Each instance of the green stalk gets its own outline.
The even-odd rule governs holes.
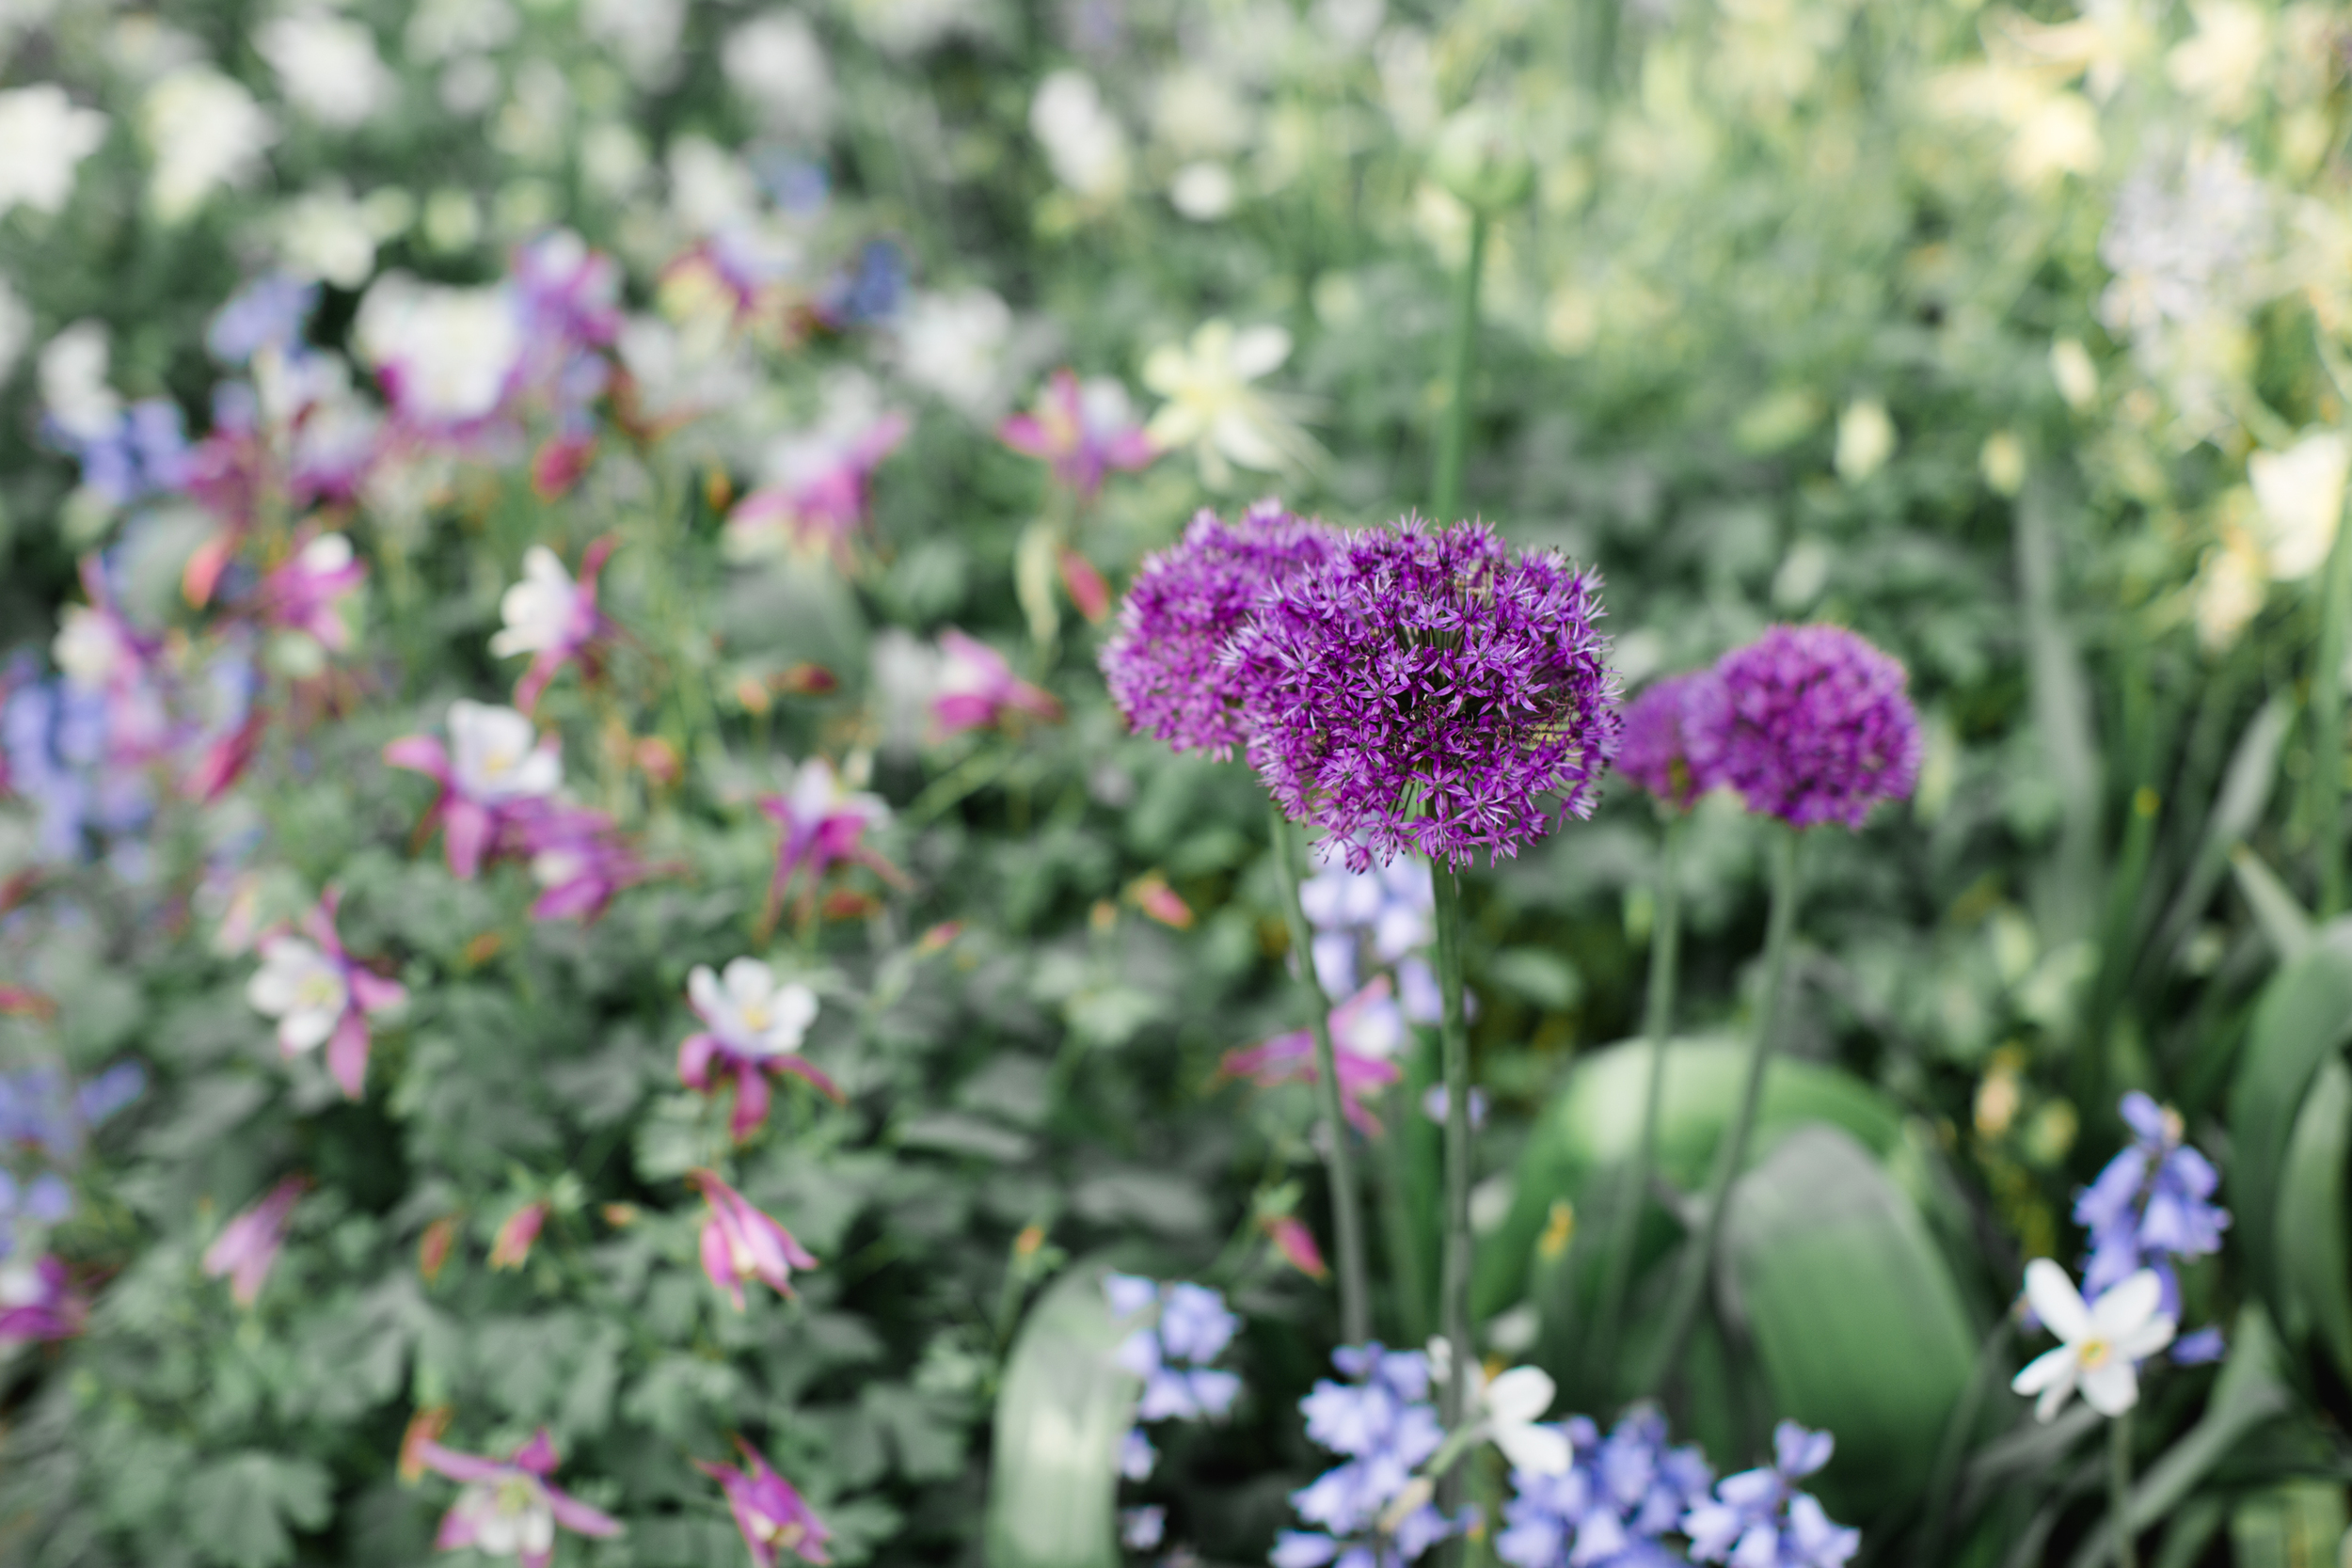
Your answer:
[[[2345,895],[2344,803],[2344,734],[2345,720],[2342,671],[2346,653],[2347,621],[2352,621],[2352,541],[2339,525],[2325,568],[2321,634],[2310,688],[2312,759],[2313,843],[2318,863],[2319,916],[2325,920],[2344,911]]]
[[[1717,1267],[1730,1191],[1743,1164],[1760,1103],[1786,984],[1788,954],[1800,891],[1798,831],[1776,828],[1773,846],[1773,884],[1765,953],[1765,991],[1751,1039],[1747,1074],[1737,1116],[1721,1145],[1708,1187],[1699,1244],[1686,1254],[1669,1308],[1660,1352],[1642,1386],[1645,1392],[1656,1392],[1681,1357],[1694,1325],[1708,1282]]]
[[[1458,1430],[1468,1416],[1464,1399],[1472,1360],[1470,1317],[1471,1243],[1469,1213],[1470,1162],[1470,1069],[1463,980],[1463,924],[1458,879],[1448,864],[1432,861],[1438,977],[1442,998],[1440,1066],[1447,1097],[1445,1132],[1445,1213],[1440,1307],[1440,1328],[1450,1343],[1452,1366],[1443,1393],[1442,1418],[1448,1430]]]
[[[1600,1311],[1589,1362],[1595,1376],[1607,1380],[1621,1329],[1642,1215],[1651,1181],[1662,1100],[1666,1045],[1673,1030],[1673,1006],[1679,949],[1677,865],[1684,816],[1677,811],[1668,818],[1662,839],[1650,940],[1651,948],[1645,1019],[1647,1056],[1644,1109],[1634,1156],[1625,1170],[1608,1240]]]
[[[1311,1013],[1319,1112],[1328,1138],[1327,1159],[1331,1206],[1338,1256],[1338,1277],[1343,1341],[1359,1347],[1370,1339],[1368,1288],[1360,1208],[1353,1173],[1336,1054],[1329,1025],[1331,1005],[1314,967],[1311,934],[1300,896],[1295,834],[1279,804],[1269,800],[1271,848],[1279,879],[1292,948],[1299,965],[1301,986]]]
[[[2131,1478],[2132,1467],[2130,1414],[2126,1411],[2112,1418],[2109,1422],[2109,1475],[2110,1507],[2117,1568],[2137,1568],[2135,1543],[2130,1521]]]
[[[1457,283],[1456,307],[1447,369],[1448,402],[1438,432],[1432,501],[1434,520],[1442,524],[1457,520],[1462,500],[1470,404],[1469,384],[1475,359],[1480,282],[1490,218],[1483,210],[1473,208],[1468,257]]]

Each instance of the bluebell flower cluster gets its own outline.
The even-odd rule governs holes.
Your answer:
[[[65,862],[85,858],[94,844],[135,833],[151,815],[153,800],[150,780],[135,768],[120,766],[119,721],[126,716],[110,693],[56,676],[41,678],[28,655],[12,667],[0,697],[0,786],[35,809],[37,851],[45,861]]]
[[[1843,1568],[1860,1547],[1860,1531],[1832,1522],[1817,1499],[1796,1484],[1826,1465],[1835,1448],[1832,1436],[1784,1419],[1774,1430],[1774,1463],[1723,1478],[1709,1497],[1693,1505],[1680,1526],[1690,1541],[1690,1558],[1699,1563],[1731,1563],[1732,1568]]]
[[[0,1260],[16,1253],[21,1227],[55,1226],[72,1214],[74,1197],[67,1175],[77,1162],[88,1132],[129,1104],[145,1090],[145,1071],[136,1062],[125,1061],[77,1086],[55,1067],[39,1067],[0,1076]]]
[[[1104,1292],[1115,1319],[1137,1322],[1116,1352],[1117,1364],[1144,1383],[1136,1412],[1137,1422],[1221,1418],[1230,1411],[1242,1387],[1238,1375],[1212,1365],[1230,1344],[1240,1323],[1218,1291],[1193,1283],[1176,1282],[1164,1286],[1149,1278],[1114,1273],[1104,1275]],[[1121,1542],[1131,1550],[1157,1549],[1166,1530],[1165,1510],[1149,1505],[1124,1511],[1120,1516]],[[1157,1451],[1139,1423],[1123,1436],[1120,1456],[1120,1474],[1132,1482],[1149,1480],[1157,1464]]]
[[[1356,873],[1337,857],[1300,887],[1301,905],[1315,932],[1311,949],[1317,975],[1327,994],[1338,999],[1354,995],[1364,982],[1367,958],[1373,967],[1394,971],[1403,1013],[1416,1022],[1435,1023],[1441,1010],[1439,990],[1424,951],[1434,942],[1434,895],[1427,863],[1408,856]]]
[[[1465,1519],[1451,1519],[1426,1500],[1391,1523],[1386,1517],[1414,1481],[1414,1472],[1444,1445],[1445,1432],[1430,1398],[1431,1381],[1428,1358],[1419,1352],[1390,1352],[1375,1343],[1335,1350],[1332,1361],[1349,1382],[1321,1380],[1301,1402],[1309,1438],[1345,1460],[1291,1497],[1301,1520],[1319,1528],[1280,1532],[1269,1559],[1274,1568],[1401,1568],[1463,1528]]]
[[[143,399],[123,409],[110,428],[99,434],[76,434],[54,423],[47,429],[51,439],[80,461],[83,483],[119,508],[150,497],[176,492],[185,484],[189,470],[189,449],[182,409],[166,398]]]
[[[2123,1098],[2120,1112],[2135,1137],[2077,1196],[2073,1217],[2089,1231],[2090,1247],[2084,1270],[2083,1294],[2091,1300],[2143,1267],[2154,1272],[2162,1288],[2162,1311],[2177,1321],[2182,1308],[2175,1261],[2215,1254],[2230,1223],[2229,1212],[2213,1202],[2219,1177],[2209,1161],[2186,1142],[2180,1117],[2136,1090]],[[2174,1345],[2172,1359],[2189,1364],[2217,1358],[2222,1346],[2217,1330],[2185,1336]]]
[[[1691,1510],[1708,1505],[1713,1472],[1696,1446],[1669,1447],[1667,1423],[1655,1407],[1643,1403],[1627,1412],[1605,1437],[1588,1418],[1572,1417],[1562,1427],[1575,1453],[1571,1469],[1560,1475],[1514,1470],[1513,1496],[1503,1506],[1504,1528],[1496,1539],[1496,1555],[1515,1568],[1656,1568],[1687,1560],[1665,1538],[1680,1528]]]

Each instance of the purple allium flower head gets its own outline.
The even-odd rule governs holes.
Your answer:
[[[1358,870],[1409,850],[1459,865],[1482,852],[1500,858],[1549,831],[1556,816],[1590,815],[1598,777],[1617,751],[1616,680],[1606,665],[1596,575],[1572,568],[1553,551],[1513,552],[1489,528],[1470,522],[1441,529],[1409,517],[1399,528],[1351,534],[1321,568],[1291,578],[1236,633],[1225,657],[1241,699],[1249,756],[1283,810],[1344,843],[1348,863]]]
[[[1118,629],[1104,648],[1100,663],[1112,695],[1134,730],[1151,733],[1178,751],[1200,750],[1222,761],[1248,737],[1239,721],[1236,673],[1219,656],[1270,588],[1327,560],[1340,537],[1318,521],[1298,518],[1269,499],[1251,505],[1232,526],[1205,509],[1197,515],[1181,543],[1148,557],[1125,598]]]
[[[1873,803],[1911,795],[1919,767],[1920,738],[1916,714],[1905,692],[1904,666],[1853,633],[1834,626],[1773,626],[1753,643],[1726,655],[1715,667],[1726,691],[1730,717],[1722,754],[1722,779],[1741,793],[1750,811],[1775,816],[1799,828],[1835,820],[1858,830]]]
[[[1629,705],[1625,712],[1623,743],[1616,760],[1617,769],[1652,797],[1680,809],[1722,782],[1723,751],[1730,715],[1723,681],[1712,669],[1691,672],[1654,682]]]

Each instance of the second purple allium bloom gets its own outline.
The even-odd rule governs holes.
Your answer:
[[[1250,759],[1284,810],[1345,843],[1353,869],[1411,850],[1457,866],[1481,854],[1506,858],[1566,816],[1590,814],[1599,777],[1618,750],[1617,682],[1607,665],[1597,578],[1549,550],[1516,552],[1481,523],[1440,529],[1409,517],[1399,528],[1349,534],[1326,563],[1283,582],[1235,634],[1224,656],[1240,696]]]
[[[1724,688],[1729,710],[1722,754],[1722,780],[1739,791],[1752,812],[1775,816],[1799,828],[1834,821],[1858,829],[1876,801],[1908,798],[1915,784],[1922,748],[1917,716],[1905,691],[1905,667],[1854,633],[1835,626],[1772,626],[1753,643],[1724,656],[1714,670]]]
[[[1722,680],[1713,670],[1700,670],[1661,679],[1646,687],[1625,709],[1622,745],[1616,759],[1616,770],[1661,801],[1682,810],[1722,782],[1723,749],[1729,716],[1727,693]]]

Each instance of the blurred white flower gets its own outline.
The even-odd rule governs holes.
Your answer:
[[[643,86],[660,86],[675,78],[681,62],[678,42],[685,13],[684,0],[585,0],[580,18],[587,33],[612,50],[632,80]]]
[[[2224,119],[2237,119],[2251,106],[2257,88],[2265,84],[2264,69],[2269,47],[2268,20],[2265,10],[2242,0],[2194,0],[2190,8],[2198,24],[2196,34],[2175,45],[2167,57],[2167,73],[2177,89],[2203,101],[2208,108]]]
[[[1840,477],[1851,483],[1858,483],[1877,472],[1895,452],[1898,434],[1884,405],[1874,398],[1856,399],[1842,411],[1838,422],[1834,464]]]
[[[2254,303],[2260,263],[2265,258],[2276,222],[2271,192],[2249,172],[2243,151],[2233,144],[2225,143],[2192,153],[2170,168],[2161,160],[2150,159],[2121,188],[2099,246],[2100,259],[2115,276],[2099,301],[2099,314],[2107,326],[2144,344],[2165,329]]]
[[[217,186],[240,182],[253,172],[262,153],[276,141],[278,133],[269,117],[242,85],[207,66],[189,66],[172,71],[154,84],[142,105],[142,129],[154,160],[149,194],[158,218],[169,225],[192,214]]]
[[[2205,558],[2191,587],[2192,611],[2201,642],[2210,653],[2228,648],[2263,607],[2267,586],[2266,564],[2257,545],[2240,531],[2233,531]]]
[[[62,329],[44,347],[39,359],[39,385],[47,418],[68,436],[86,441],[101,439],[115,434],[122,404],[107,380],[110,356],[108,330],[103,323],[87,319]]]
[[[690,134],[672,139],[667,158],[672,207],[681,224],[693,234],[702,235],[745,224],[758,216],[759,201],[755,179],[741,160],[708,139]]]
[[[1177,170],[1169,184],[1169,201],[1179,214],[1197,222],[1214,222],[1227,215],[1235,204],[1238,194],[1235,179],[1225,165],[1209,160],[1188,164]]]
[[[2095,364],[2084,345],[2076,339],[2068,338],[2054,341],[2050,354],[2050,364],[2054,380],[2062,397],[2072,408],[2079,412],[2089,408],[2098,397],[2100,377]]]
[[[384,377],[392,402],[405,417],[429,425],[454,426],[484,418],[497,409],[524,347],[514,304],[503,291],[493,288],[462,289],[421,284],[406,274],[394,272],[380,277],[362,297],[354,329],[354,342]]]
[[[519,26],[519,17],[508,0],[423,0],[410,14],[403,42],[410,58],[426,63],[445,61],[462,55],[477,55],[497,49],[514,37]]]
[[[1064,70],[1052,73],[1041,85],[1030,105],[1029,123],[1058,182],[1084,199],[1098,202],[1115,201],[1128,187],[1130,157],[1126,133],[1115,115],[1105,106],[1094,81],[1077,71]]]
[[[1485,1386],[1479,1400],[1490,1438],[1513,1470],[1550,1476],[1565,1475],[1574,1459],[1570,1441],[1558,1426],[1538,1425],[1557,1393],[1553,1380],[1538,1368],[1522,1366],[1504,1370]]]
[[[1224,78],[1195,65],[1184,65],[1171,71],[1160,81],[1153,103],[1153,131],[1159,141],[1181,158],[1196,158],[1232,154],[1249,146],[1254,136],[1249,110]]]
[[[898,324],[898,365],[902,375],[976,419],[988,419],[1002,411],[1007,390],[1006,352],[1012,331],[1013,314],[1002,299],[984,288],[969,288],[950,293],[918,293],[910,300]]]
[[[1352,52],[1364,50],[1372,44],[1386,15],[1385,0],[1317,0],[1311,17],[1342,49]]]
[[[2162,1310],[2162,1285],[2153,1271],[2143,1269],[2118,1283],[2087,1306],[2066,1271],[2049,1259],[2036,1259],[2026,1266],[2026,1295],[2038,1318],[2062,1343],[2024,1368],[2011,1382],[2014,1392],[2037,1396],[2036,1416],[2041,1423],[2052,1420],[2079,1386],[2086,1402],[2105,1417],[2121,1416],[2137,1403],[2137,1364],[2172,1342],[2175,1321]]]
[[[484,803],[551,797],[562,784],[562,763],[555,738],[541,739],[530,719],[514,708],[459,699],[449,709],[450,769],[456,786],[469,800]]]
[[[1188,446],[1195,450],[1204,482],[1217,489],[1231,483],[1232,464],[1263,472],[1311,462],[1317,449],[1296,425],[1287,401],[1260,391],[1249,385],[1282,364],[1292,349],[1289,334],[1279,326],[1262,325],[1237,330],[1229,322],[1215,319],[1199,327],[1188,345],[1164,344],[1148,355],[1141,373],[1145,385],[1167,400],[1147,426],[1146,435],[1164,451]]]
[[[722,66],[731,85],[770,128],[807,139],[823,135],[834,114],[834,87],[823,48],[806,21],[795,12],[777,10],[757,17],[729,34],[722,53]]]
[[[579,587],[553,549],[535,544],[525,552],[522,578],[504,591],[500,603],[502,629],[491,637],[488,647],[493,656],[501,658],[562,648],[570,634],[580,602]]]
[[[289,272],[298,277],[320,279],[345,290],[358,290],[373,273],[378,235],[367,205],[355,199],[341,186],[326,186],[296,198],[282,209],[278,221],[279,258]]]
[[[2270,574],[2276,580],[2296,580],[2312,574],[2324,563],[2333,544],[2343,513],[2348,471],[2352,471],[2352,449],[2341,433],[2312,431],[2283,452],[2256,451],[2248,458],[2248,477],[2259,508]]]
[[[46,83],[0,93],[0,216],[20,204],[49,214],[60,211],[71,196],[78,165],[104,141],[108,121],[104,114],[74,105],[60,87]]]
[[[262,24],[255,34],[255,47],[275,71],[283,96],[304,114],[326,126],[348,129],[364,123],[393,102],[398,86],[379,56],[373,32],[362,23],[321,10],[306,9],[280,16]]]
[[[308,1052],[325,1043],[342,1020],[349,1005],[349,988],[342,969],[311,942],[291,935],[278,935],[262,942],[262,966],[250,977],[246,994],[249,1005],[262,1014],[278,1020],[280,1047],[291,1055]]]

